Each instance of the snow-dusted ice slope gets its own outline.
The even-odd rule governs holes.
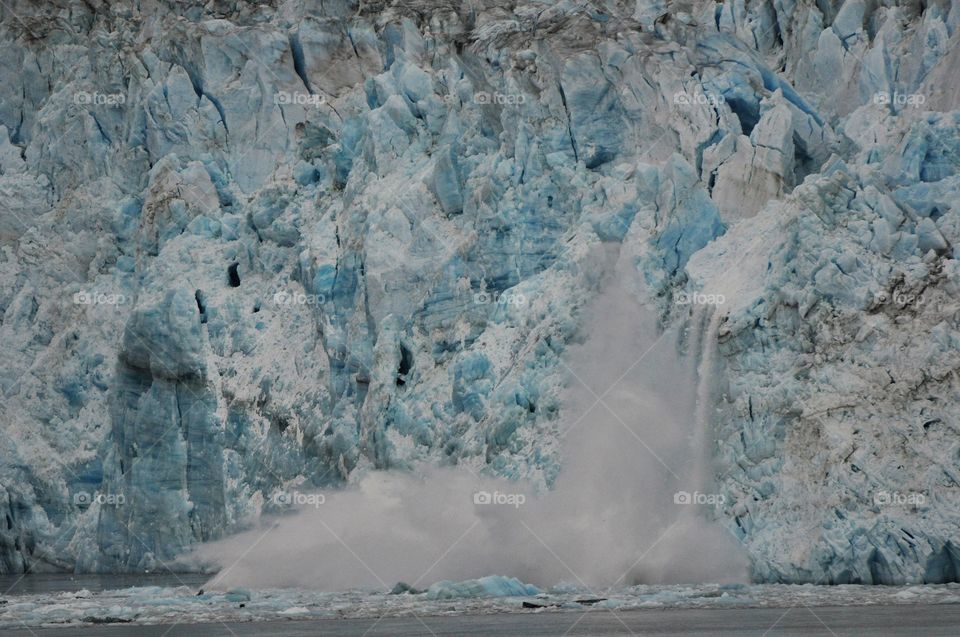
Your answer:
[[[191,544],[221,537],[273,508],[282,490],[336,486],[370,469],[453,463],[549,488],[563,465],[557,427],[566,377],[560,358],[578,333],[582,313],[603,280],[601,243],[619,243],[634,259],[637,295],[657,309],[663,328],[691,324],[701,302],[717,305],[711,478],[724,496],[718,519],[746,545],[757,581],[897,583],[955,581],[960,573],[960,409],[957,402],[959,269],[951,248],[960,238],[960,35],[960,5],[949,2],[847,0],[401,3],[332,1],[96,2],[8,0],[0,6],[0,340],[0,571],[156,569]]]

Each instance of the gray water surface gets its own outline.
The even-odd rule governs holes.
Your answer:
[[[151,586],[162,586],[173,587],[185,585],[196,589],[213,576],[208,574],[180,574],[168,573],[134,574],[86,574],[80,575],[58,573],[54,574],[0,575],[0,599],[13,595],[26,594],[66,592],[74,592],[85,589],[93,592],[130,587]]]
[[[3,637],[240,637],[303,637],[321,635],[330,637],[481,636],[512,637],[620,636],[647,637],[821,637],[956,637],[960,632],[960,605],[917,605],[795,608],[635,610],[615,613],[600,608],[584,612],[539,612],[491,615],[300,621],[188,625],[129,626],[121,625],[50,629],[17,630],[0,631]]]

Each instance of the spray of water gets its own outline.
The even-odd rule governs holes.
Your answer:
[[[720,317],[717,313],[694,317],[695,343],[700,343],[699,365],[678,354],[677,333],[659,333],[653,313],[637,302],[629,287],[637,276],[627,259],[615,259],[612,274],[585,319],[582,343],[569,348],[565,362],[571,379],[563,410],[564,467],[552,490],[538,496],[522,485],[493,479],[481,479],[462,469],[424,469],[415,473],[371,472],[350,488],[326,494],[323,504],[302,507],[295,515],[265,522],[264,526],[200,548],[200,556],[224,567],[210,585],[215,588],[297,586],[329,590],[390,586],[402,580],[419,588],[441,579],[462,580],[492,574],[508,575],[545,587],[565,581],[596,589],[640,583],[660,583],[745,581],[747,569],[741,547],[718,523],[710,521],[711,507],[685,502],[682,493],[708,493],[711,473],[709,427],[716,332]]]

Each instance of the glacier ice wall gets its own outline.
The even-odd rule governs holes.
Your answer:
[[[580,325],[585,337],[568,344],[561,367],[569,379],[562,396],[560,419],[563,467],[550,489],[536,494],[528,484],[481,476],[462,467],[368,472],[343,488],[302,495],[295,515],[266,517],[253,529],[198,546],[191,556],[221,568],[203,587],[208,591],[243,586],[260,589],[281,586],[335,591],[364,587],[389,587],[400,580],[414,589],[435,580],[463,581],[494,573],[549,588],[563,581],[603,597],[611,586],[699,581],[742,583],[749,581],[746,552],[736,537],[715,520],[709,507],[678,505],[675,493],[712,493],[706,413],[713,409],[713,401],[697,401],[696,393],[708,393],[714,386],[711,369],[720,313],[712,313],[713,339],[698,337],[708,352],[696,366],[696,356],[684,356],[675,345],[691,336],[678,328],[659,332],[655,313],[629,289],[637,280],[633,253],[608,243],[596,268],[606,274],[598,294],[581,310]],[[487,493],[488,504],[477,503],[474,496]]]
[[[204,5],[158,0],[118,3],[10,0],[0,7],[0,328],[6,355],[0,374],[0,571],[158,569],[186,546],[220,537],[272,508],[281,489],[334,486],[369,468],[405,468],[427,460],[551,486],[562,464],[556,426],[566,377],[559,362],[600,282],[597,245],[622,242],[634,254],[639,294],[658,308],[663,326],[690,323],[700,292],[723,294],[718,338],[715,478],[727,498],[721,521],[748,547],[757,580],[885,583],[956,580],[960,566],[958,527],[957,289],[958,95],[958,6],[950,2],[785,1],[475,2],[462,5],[222,0]],[[924,504],[888,505],[877,493],[924,495]]]

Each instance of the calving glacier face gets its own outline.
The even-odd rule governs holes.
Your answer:
[[[837,159],[794,191],[782,205],[768,208],[752,221],[764,234],[750,236],[733,232],[692,257],[689,272],[738,303],[718,338],[726,363],[727,397],[717,425],[722,463],[736,480],[725,482],[738,532],[749,545],[764,547],[762,579],[843,583],[943,582],[957,580],[956,530],[958,518],[955,369],[959,361],[956,325],[957,262],[951,258],[957,225],[950,208],[926,198],[957,178],[926,182],[915,178],[901,187],[905,175],[931,169],[929,158],[956,153],[956,116],[920,118],[897,148],[883,150],[898,159],[877,166],[849,164]],[[716,272],[740,270],[735,280]],[[916,139],[928,140],[918,149]]]
[[[701,320],[700,300],[716,303],[716,390],[714,477],[725,498],[717,518],[748,547],[755,580],[878,583],[957,580],[960,561],[957,512],[957,267],[952,247],[959,237],[958,8],[949,2],[558,2],[477,2],[465,6],[332,2],[88,3],[18,1],[2,8],[0,107],[0,302],[4,350],[0,480],[0,571],[160,569],[186,546],[220,537],[281,506],[275,496],[286,489],[337,486],[370,469],[456,464],[548,488],[563,466],[557,427],[565,378],[561,358],[604,277],[601,246],[614,243],[634,259],[637,295],[658,307],[663,328]]]

